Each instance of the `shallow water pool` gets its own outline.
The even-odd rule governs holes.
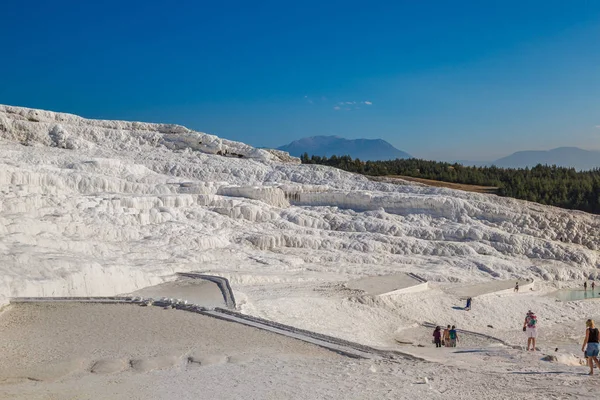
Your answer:
[[[596,288],[593,292],[591,289],[586,290],[580,289],[570,289],[560,290],[554,293],[553,296],[562,301],[573,301],[600,298],[600,289]]]

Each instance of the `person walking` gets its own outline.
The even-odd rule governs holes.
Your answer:
[[[456,347],[458,340],[458,335],[456,329],[457,328],[453,325],[450,330],[449,333],[450,347]]]
[[[584,281],[584,290],[588,291],[587,290],[587,281]]]
[[[527,336],[527,351],[529,351],[531,346],[531,351],[535,351],[536,347],[537,327],[537,318],[533,312],[529,310],[526,316],[523,327],[523,331],[525,331]]]
[[[436,348],[441,347],[441,330],[440,326],[436,326],[436,327],[433,333],[434,341]]]
[[[442,344],[446,346],[444,347],[450,347],[450,338],[449,333],[451,328],[450,324],[449,326],[448,324],[446,329],[444,329],[443,334]]]
[[[470,297],[468,297],[466,301],[466,305],[465,310],[470,311],[471,309],[472,302],[472,298]]]
[[[519,283],[517,280],[514,290],[514,292],[517,292],[518,294],[519,288]]]
[[[600,361],[598,357],[600,351],[599,336],[599,330],[595,326],[595,322],[591,319],[586,320],[586,333],[584,341],[582,346],[582,350],[587,358],[588,365],[590,369],[589,375],[593,375],[594,362],[599,369],[600,367]]]

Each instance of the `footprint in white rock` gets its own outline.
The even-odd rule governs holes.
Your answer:
[[[151,358],[131,360],[130,364],[133,369],[138,372],[146,372],[154,370],[166,369],[175,367],[181,363],[181,356],[160,356]]]
[[[228,357],[228,362],[234,364],[246,364],[252,362],[254,359],[254,357],[250,355],[244,354],[238,354]]]
[[[100,374],[108,374],[120,372],[130,367],[130,362],[125,359],[106,359],[104,360],[99,360],[94,363],[90,371],[90,372]]]
[[[201,355],[195,354],[191,354],[188,358],[188,364],[199,366],[200,365],[205,366],[223,364],[227,362],[228,358],[227,356],[223,354]]]
[[[76,358],[49,364],[38,365],[24,374],[28,380],[37,381],[55,381],[68,375],[80,371],[86,370],[89,362],[90,361],[82,358]]]

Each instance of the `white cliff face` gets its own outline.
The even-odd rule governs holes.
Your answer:
[[[299,165],[298,160],[281,152],[259,149],[175,125],[89,120],[72,115],[0,105],[0,297],[42,295],[101,295],[125,292],[167,279],[175,272],[214,269],[227,273],[276,273],[321,271],[347,277],[402,270],[416,272],[434,281],[479,280],[492,277],[566,280],[597,274],[600,218],[589,214],[568,211],[501,197],[413,185],[395,185],[370,181],[365,177],[322,166]]]

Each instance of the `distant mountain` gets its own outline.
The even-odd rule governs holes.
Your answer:
[[[293,156],[299,157],[306,152],[310,155],[327,156],[337,155],[338,156],[349,155],[353,158],[358,158],[364,161],[369,160],[373,161],[380,160],[393,160],[399,158],[413,158],[410,154],[397,149],[385,140],[379,139],[355,139],[351,140],[336,136],[315,136],[297,140],[276,149],[288,152]]]
[[[533,167],[538,164],[549,165],[554,165],[568,167],[572,167],[578,170],[588,170],[600,167],[600,152],[581,149],[576,147],[562,147],[546,151],[520,151],[503,158],[496,160],[492,164],[498,167],[511,168],[518,168]]]

